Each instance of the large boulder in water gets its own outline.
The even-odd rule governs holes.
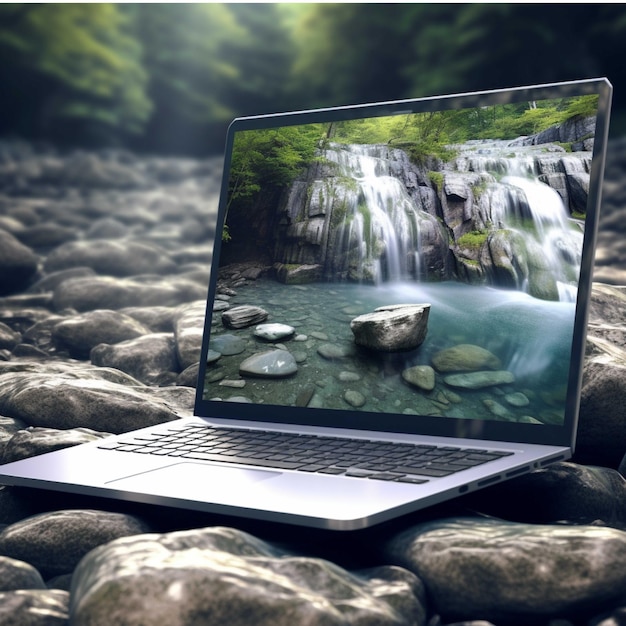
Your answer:
[[[390,306],[378,307],[374,312],[358,316],[352,320],[350,326],[357,344],[377,351],[392,352],[416,349],[425,340],[430,309],[431,304],[399,304]]]

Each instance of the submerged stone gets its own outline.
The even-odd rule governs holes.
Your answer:
[[[405,369],[402,373],[402,378],[411,385],[427,391],[434,389],[435,385],[435,372],[432,367],[425,365],[419,365]]]
[[[279,378],[289,376],[296,373],[298,369],[295,359],[292,354],[284,350],[272,350],[256,354],[248,358],[241,363],[239,368],[240,374],[266,378]]]
[[[488,369],[493,370],[500,369],[502,365],[500,359],[492,353],[484,348],[471,344],[459,344],[459,345],[437,352],[432,359],[433,366],[440,372],[469,372]]]
[[[509,384],[515,382],[515,376],[510,372],[503,369],[498,371],[481,371],[450,375],[444,378],[444,382],[450,386],[471,389],[476,389],[504,384]]]

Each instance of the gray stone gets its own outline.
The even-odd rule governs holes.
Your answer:
[[[52,329],[51,334],[53,340],[59,348],[68,350],[71,355],[77,358],[85,358],[89,356],[91,349],[100,344],[114,344],[141,336],[150,334],[150,330],[136,320],[117,311],[107,310],[95,310],[60,321]]]
[[[39,224],[27,227],[17,234],[17,238],[26,246],[33,249],[44,250],[49,250],[77,238],[77,233],[75,229],[62,226],[61,225],[48,223],[49,224]]]
[[[290,337],[294,334],[295,330],[293,327],[285,324],[275,323],[267,323],[256,326],[254,333],[256,337],[270,341],[277,341]]]
[[[343,396],[345,401],[351,406],[357,408],[364,406],[366,402],[366,398],[359,392],[355,390],[346,390]]]
[[[339,344],[325,343],[318,346],[317,351],[322,357],[328,360],[341,360],[349,357],[354,354],[354,350],[353,346],[346,344]]]
[[[76,267],[70,269],[47,273],[45,276],[30,286],[28,290],[29,293],[40,293],[54,291],[60,284],[69,279],[78,278],[92,277],[96,275],[93,269],[86,267]]]
[[[6,463],[68,447],[97,440],[106,437],[110,433],[104,433],[85,428],[79,428],[63,430],[35,427],[29,427],[15,433],[7,442],[1,457],[2,463]]]
[[[512,406],[517,407],[521,407],[528,406],[530,402],[527,396],[520,392],[514,392],[516,393],[507,394],[505,397],[505,401]]]
[[[269,313],[260,307],[248,305],[242,305],[230,309],[222,313],[222,322],[227,328],[236,329],[244,328],[258,324],[266,320]]]
[[[224,356],[231,356],[241,354],[246,349],[246,342],[241,338],[231,334],[215,335],[212,334],[210,340],[210,345],[213,350]]]
[[[469,389],[478,389],[486,387],[513,383],[516,377],[510,372],[503,369],[498,371],[480,371],[449,375],[444,378],[444,382],[450,386]]]
[[[24,421],[27,425],[63,429],[84,427],[103,432],[120,433],[159,423],[167,422],[189,414],[189,394],[194,392],[185,388],[156,388],[144,386],[133,378],[117,370],[72,363],[53,366],[49,364],[0,362],[0,374],[3,383],[0,387],[0,413]]]
[[[38,263],[38,258],[32,250],[21,243],[12,235],[6,231],[0,230],[0,296],[16,292],[25,289],[37,271]]]
[[[164,332],[169,333],[174,332],[175,317],[180,313],[179,307],[155,306],[147,307],[131,307],[120,309],[120,313],[131,317],[150,329],[153,333]]]
[[[0,555],[0,592],[23,589],[47,589],[39,571],[31,565],[22,561]]]
[[[116,310],[129,307],[174,306],[193,301],[206,297],[206,287],[202,287],[196,283],[181,278],[142,280],[104,276],[98,276],[91,278],[77,278],[64,281],[53,292],[53,305],[56,310],[74,309],[81,312],[107,308]]]
[[[21,341],[22,337],[20,333],[12,330],[11,328],[4,323],[0,322],[0,349],[4,349],[13,350]]]
[[[316,264],[287,265],[278,263],[274,265],[278,280],[287,284],[304,284],[321,281],[323,272],[323,266]]]
[[[432,359],[433,366],[440,372],[450,372],[473,371],[489,369],[495,370],[500,369],[502,365],[500,359],[489,351],[479,346],[470,344],[462,344],[437,352]]]
[[[432,367],[425,365],[417,365],[403,370],[402,377],[408,384],[427,391],[434,389],[435,385],[435,372]]]
[[[287,351],[277,349],[255,354],[242,362],[239,367],[240,374],[265,378],[278,378],[292,375],[297,372],[298,367],[294,357]]]
[[[71,622],[77,624],[106,625],[114,623],[179,626],[195,623],[239,626],[291,626],[302,624],[337,626],[373,624],[380,626],[425,625],[424,592],[418,578],[398,567],[382,567],[361,572],[358,577],[327,561],[282,553],[268,544],[234,529],[213,527],[203,529],[120,539],[98,548],[84,558],[74,574],[71,595]]]
[[[395,305],[377,308],[375,312],[361,315],[353,319],[350,324],[357,345],[378,351],[391,352],[416,349],[426,338],[430,304],[408,304],[406,305]]]
[[[522,522],[544,524],[564,522],[572,524],[587,524],[606,525],[626,531],[626,480],[614,469],[595,466],[585,466],[570,462],[558,462],[507,482],[469,496],[472,508],[500,518],[511,519]]]
[[[532,525],[477,518],[451,518],[418,525],[393,538],[386,546],[387,561],[409,568],[425,583],[435,611],[446,621],[477,619],[507,622],[530,623],[535,619],[572,615],[623,598],[626,593],[626,572],[621,565],[626,557],[626,533],[616,529],[586,526]]]
[[[0,593],[0,625],[5,626],[67,626],[69,614],[69,593],[63,590],[51,589],[39,590],[20,589],[20,590],[4,592]]]
[[[0,534],[0,554],[29,563],[38,569],[45,578],[72,572],[79,562],[90,550],[120,537],[145,533],[150,530],[146,524],[134,516],[95,510],[66,510],[36,515],[6,527]]]
[[[199,362],[202,342],[206,308],[206,301],[203,300],[181,306],[180,311],[176,318],[175,325],[176,354],[178,359],[179,367],[182,370],[195,363]]]
[[[181,369],[176,355],[174,338],[172,334],[166,333],[153,333],[111,345],[103,343],[96,346],[90,352],[90,360],[95,365],[103,367],[112,367],[127,373],[143,383],[150,384],[159,384],[172,379]]]
[[[78,267],[91,267],[97,274],[122,277],[144,274],[162,274],[171,273],[177,268],[166,251],[153,244],[147,244],[128,240],[120,241],[98,240],[70,242],[58,247],[47,256],[44,266],[47,272],[53,272]]]

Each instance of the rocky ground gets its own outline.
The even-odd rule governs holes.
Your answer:
[[[613,626],[626,623],[626,491],[622,462],[626,447],[626,265],[623,212],[626,201],[626,141],[611,142],[583,388],[579,444],[574,462],[562,463],[383,527],[346,536],[23,489],[0,488],[0,624],[103,624],[358,625],[523,624]],[[150,424],[168,421],[191,413],[221,165],[220,161],[143,158],[122,151],[60,155],[55,150],[13,142],[0,142],[0,454],[5,462]]]

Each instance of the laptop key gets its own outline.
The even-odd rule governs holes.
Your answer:
[[[228,456],[224,456],[217,454],[194,452],[188,452],[181,457],[197,460],[213,461],[217,462],[232,463],[280,469],[288,469],[293,470],[302,466],[302,463],[285,461],[271,461],[264,459],[254,459],[246,457]]]

